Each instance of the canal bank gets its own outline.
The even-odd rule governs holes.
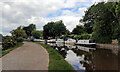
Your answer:
[[[120,49],[120,45],[110,44],[104,44],[96,43],[96,47],[99,48],[112,49]]]

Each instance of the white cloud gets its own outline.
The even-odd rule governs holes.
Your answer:
[[[75,26],[79,24],[80,17],[72,16],[59,16],[57,17],[48,18],[42,17],[40,17],[36,18],[38,17],[33,17],[30,19],[28,19],[28,23],[35,23],[37,25],[37,29],[42,30],[44,25],[48,23],[48,22],[55,21],[63,20],[64,23],[67,29],[69,29],[71,32],[73,29],[73,28],[77,27]]]

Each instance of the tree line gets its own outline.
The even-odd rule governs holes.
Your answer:
[[[82,17],[84,18],[79,21],[82,22],[84,25],[85,31],[90,34],[92,34],[93,38],[93,40],[94,38],[96,42],[101,43],[111,43],[113,39],[114,40],[115,39],[119,41],[120,43],[120,2],[108,2],[106,3],[103,2],[99,3],[95,5],[95,4],[90,7],[85,13],[85,16]]]

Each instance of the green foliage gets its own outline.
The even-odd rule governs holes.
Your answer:
[[[5,36],[4,38],[3,36],[2,42],[3,42],[2,46],[3,50],[5,50],[11,47],[14,47],[17,43],[17,42],[14,37],[10,36]]]
[[[35,30],[31,32],[32,36],[37,39],[38,39],[43,36],[43,31]]]
[[[74,38],[74,34],[69,34],[71,35],[66,34],[64,35],[60,38],[64,39],[68,37],[69,38]]]
[[[81,35],[81,39],[90,39],[91,38],[89,34],[85,33]]]
[[[93,38],[97,41],[95,42],[102,43],[111,43],[112,39],[116,39],[120,38],[120,2],[108,2],[106,3],[103,2],[99,3],[95,5],[93,5],[85,12],[85,16],[82,17],[84,18],[79,21],[83,23],[85,28],[85,32],[89,33],[89,34],[93,32]]]
[[[112,14],[114,17],[115,18],[111,18],[112,22],[111,21],[112,28],[111,26],[112,30],[112,39],[119,39],[120,37],[120,2],[109,2],[105,4],[106,6]]]
[[[96,42],[103,43],[111,43],[112,42],[111,38],[112,40],[112,35],[111,31],[112,31],[110,22],[111,24],[111,21],[112,23],[111,18],[113,18],[113,16],[111,12],[109,12],[109,11],[104,4],[105,3],[100,3],[96,5],[95,4],[94,11],[94,15],[96,19],[95,18],[94,28],[93,26],[94,36],[94,40],[95,38]]]
[[[95,21],[93,20],[95,20],[95,16],[93,15],[94,13],[93,14],[94,10],[93,9],[95,5],[93,5],[89,8],[87,9],[89,10],[85,11],[85,16],[82,17],[84,18],[79,21],[84,24],[84,28],[86,33],[90,34],[94,31],[92,29]]]
[[[1,33],[0,35],[0,42],[2,42],[2,39],[3,35]]]
[[[72,38],[75,39],[80,39],[82,37],[80,35],[76,35]]]
[[[67,36],[70,38],[73,38],[74,36],[74,34],[72,34]]]
[[[16,38],[16,41],[19,42],[23,42],[23,37],[20,37]]]
[[[76,70],[71,66],[73,65],[71,65],[66,61],[64,59],[59,53],[60,52],[58,52],[49,46],[47,45],[45,45],[39,42],[36,42],[36,43],[41,45],[48,51],[49,55],[49,67],[48,67],[50,72],[50,70],[71,70],[69,71],[71,72],[75,72],[72,70]],[[51,72],[52,72],[53,71],[51,71]]]
[[[81,25],[77,25],[76,28],[73,29],[72,34],[79,35],[83,33],[85,33],[84,28],[85,27]]]
[[[73,38],[76,39],[91,39],[91,37],[92,39],[91,34],[83,33],[84,34],[74,36]]]
[[[56,22],[52,22],[46,23],[48,24],[44,26],[43,29],[44,29],[43,32],[44,39],[48,39],[48,37],[50,37],[54,38],[58,36],[60,36],[66,33],[67,31],[65,26],[62,21],[58,21]]]
[[[1,35],[0,33],[0,37],[3,37],[2,33]]]
[[[36,25],[34,24],[30,24],[29,26],[25,27],[23,27],[23,31],[24,29],[27,35],[28,36],[32,36],[31,33],[32,31],[36,30]]]
[[[25,32],[21,27],[22,26],[18,27],[17,29],[13,30],[10,32],[12,35],[12,36],[17,37],[26,37],[27,36]]]
[[[65,40],[66,37],[67,39],[68,35],[69,34],[66,34],[61,37],[61,38]]]
[[[13,50],[23,45],[23,44],[24,43],[21,42],[17,43],[17,45],[13,47],[11,47],[6,50],[2,50],[2,56],[6,55],[7,54]]]
[[[118,44],[120,44],[120,38],[118,38]]]

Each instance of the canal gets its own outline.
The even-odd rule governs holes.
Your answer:
[[[95,48],[85,47],[77,45],[66,44],[60,43],[48,43],[48,45],[49,45],[57,51],[63,56],[65,60],[69,62],[76,70],[85,71],[85,72],[89,71],[93,71],[91,72],[98,70],[119,70],[120,68],[120,63],[117,61],[120,61],[120,52],[119,50],[115,50],[100,48]]]

